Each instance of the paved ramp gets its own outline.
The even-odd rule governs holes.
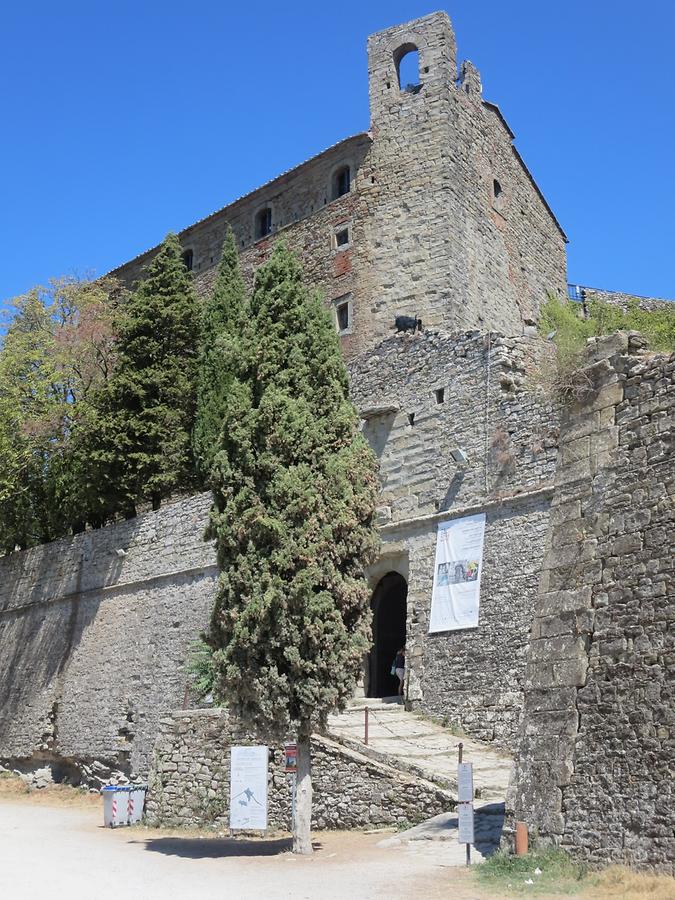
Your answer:
[[[463,743],[463,759],[473,764],[476,799],[484,803],[502,803],[505,798],[512,762],[511,757],[487,744],[457,734],[416,713],[407,712],[397,698],[385,698],[381,700],[358,699],[344,712],[329,719],[328,730],[330,734],[352,748],[422,776],[452,791],[456,791],[456,775],[459,742]],[[365,744],[365,709],[368,709],[368,745]]]

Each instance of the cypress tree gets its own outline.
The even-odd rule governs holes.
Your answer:
[[[196,296],[181,254],[181,247],[176,235],[169,233],[147,269],[147,273],[127,302],[119,310],[116,323],[117,341],[117,361],[113,375],[101,396],[99,413],[102,429],[97,462],[105,483],[109,509],[119,508],[127,515],[134,515],[136,502],[150,500],[156,510],[162,499],[176,489],[189,489],[195,482],[191,443],[196,397],[197,353],[199,337],[199,317]]]
[[[347,375],[333,324],[319,297],[302,287],[300,264],[279,244],[268,262],[257,272],[248,327],[236,343],[230,380],[230,400],[224,409],[219,451],[212,469],[213,504],[210,529],[216,539],[221,576],[208,639],[212,648],[217,692],[237,715],[268,738],[282,738],[296,730],[298,743],[298,787],[294,850],[310,854],[311,805],[310,736],[312,729],[323,726],[330,711],[341,707],[352,695],[370,639],[369,596],[363,570],[376,553],[377,535],[373,520],[378,488],[376,459],[358,431],[358,416],[349,399]]]
[[[246,322],[248,305],[248,297],[239,266],[239,258],[232,229],[228,227],[212,295],[203,307],[201,319],[201,341],[198,374],[197,408],[194,433],[194,456],[201,482],[208,483],[209,475],[222,425],[231,387],[232,356],[237,352],[237,343]]]

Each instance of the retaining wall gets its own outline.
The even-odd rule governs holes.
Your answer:
[[[258,743],[221,709],[177,711],[162,720],[154,755],[146,813],[148,823],[155,825],[182,826],[210,825],[229,829],[230,751],[231,745]],[[311,739],[313,789],[312,826],[321,829],[340,829],[385,826],[417,822],[455,807],[450,794],[423,779],[371,759],[328,738],[316,735]],[[268,777],[268,822],[271,829],[291,830],[290,777],[284,773],[283,748],[271,747]]]

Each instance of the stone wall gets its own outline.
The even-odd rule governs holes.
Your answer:
[[[229,748],[233,745],[259,743],[235,725],[224,710],[178,711],[163,719],[155,750],[146,810],[147,821],[152,825],[183,826],[209,825],[229,829]],[[446,792],[421,778],[405,773],[346,748],[328,738],[317,735],[312,740],[313,805],[312,826],[321,829],[393,826],[416,822],[454,808],[454,799]],[[271,829],[289,830],[291,826],[290,777],[284,773],[282,747],[270,748],[268,784],[268,822]]]
[[[445,329],[494,328],[509,334],[522,334],[524,324],[534,320],[549,290],[564,295],[566,280],[565,237],[513,144],[513,135],[496,106],[482,101],[479,74],[467,63],[458,82],[455,38],[447,15],[439,13],[372,35],[367,43],[371,116],[370,131],[346,139],[179,233],[182,245],[192,251],[196,288],[202,296],[210,290],[228,222],[233,227],[241,252],[242,267],[249,282],[280,236],[301,257],[307,281],[321,290],[330,306],[349,298],[352,318],[341,339],[348,359],[374,346],[391,334],[396,314],[418,315],[432,327]],[[419,48],[421,89],[411,92],[399,89],[395,58],[400,47],[412,44]],[[156,250],[150,250],[113,272],[128,283],[138,279]],[[342,197],[333,198],[334,172],[346,164],[351,170],[351,190]],[[257,239],[254,229],[255,216],[264,208],[271,208],[272,235]],[[334,236],[338,227],[349,229],[349,242],[338,247]]]
[[[569,289],[575,292],[575,299],[580,302],[590,302],[595,300],[612,305],[619,306],[626,311],[631,302],[637,301],[641,309],[651,311],[666,309],[675,310],[675,300],[671,299],[636,296],[625,292],[613,291],[580,285],[568,285]]]
[[[183,703],[189,646],[207,622],[215,587],[215,552],[202,538],[210,497],[202,494],[123,523],[0,558],[0,758],[20,766],[42,759],[81,762],[96,760],[126,772],[145,773],[161,715]]]
[[[508,803],[510,818],[527,821],[543,842],[559,844],[593,863],[620,862],[672,871],[675,858],[673,776],[674,749],[673,680],[675,662],[673,569],[675,565],[673,415],[675,404],[675,356],[645,354],[640,336],[621,334],[594,342],[583,382],[590,387],[583,403],[570,406],[562,424],[560,457],[547,551],[528,656],[525,703],[518,755]]]
[[[411,704],[480,738],[512,748],[520,716],[527,644],[544,552],[558,440],[558,410],[534,386],[533,371],[550,348],[531,338],[510,339],[473,332],[450,335],[426,332],[392,337],[350,366],[355,401],[365,419],[363,432],[380,458],[382,489],[380,513],[383,542],[381,557],[370,573],[373,586],[389,571],[399,572],[408,582],[407,621],[408,698]],[[437,527],[440,521],[482,511],[487,514],[479,628],[428,635]],[[463,449],[466,463],[453,462],[452,448]]]

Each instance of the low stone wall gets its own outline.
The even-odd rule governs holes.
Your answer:
[[[180,710],[163,719],[155,750],[145,817],[150,824],[176,827],[199,826],[229,827],[230,747],[235,744],[259,743],[232,721],[225,710]],[[429,782],[368,758],[326,737],[315,735],[312,740],[313,807],[312,825],[320,829],[345,829],[414,823],[454,808],[454,800],[448,793]],[[268,822],[271,829],[289,830],[291,823],[290,782],[283,769],[283,750],[270,747],[268,786]]]
[[[560,454],[548,545],[528,654],[524,711],[515,771],[507,803],[508,821],[525,820],[544,843],[555,843],[594,864],[617,862],[675,872],[675,797],[673,775],[675,760],[675,661],[673,572],[675,568],[675,460],[673,434],[675,414],[675,356],[643,354],[639,336],[620,334],[591,346],[592,363],[584,372],[593,391],[583,404],[570,407],[562,424]]]

